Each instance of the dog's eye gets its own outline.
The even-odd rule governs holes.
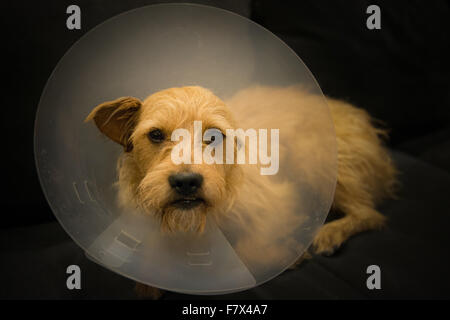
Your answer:
[[[165,136],[163,132],[159,129],[155,129],[151,131],[148,134],[149,139],[153,142],[157,143],[161,143],[165,138]]]
[[[211,128],[211,129],[206,130],[204,134],[204,143],[209,145],[210,144],[214,142],[215,142],[218,144],[220,144],[223,140],[225,137],[225,136],[220,130],[215,128]],[[218,141],[216,141],[216,138],[218,138]]]

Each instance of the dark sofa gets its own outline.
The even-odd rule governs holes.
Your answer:
[[[390,220],[383,231],[364,233],[354,237],[332,257],[315,256],[297,269],[287,271],[276,278],[254,289],[229,295],[200,297],[206,299],[355,299],[450,298],[450,256],[450,93],[449,71],[450,41],[448,23],[450,16],[450,4],[445,1],[314,1],[278,2],[266,0],[230,1],[195,1],[224,8],[248,17],[272,31],[294,49],[311,70],[326,95],[346,100],[369,111],[373,116],[383,121],[390,130],[389,147],[400,173],[401,188],[397,199],[385,202],[379,208]],[[81,299],[109,298],[134,299],[133,282],[92,263],[67,235],[55,220],[40,188],[33,159],[33,124],[39,97],[52,70],[63,53],[84,33],[104,20],[121,12],[153,2],[151,1],[78,1],[85,13],[82,31],[70,32],[58,26],[65,21],[64,11],[70,2],[49,2],[38,7],[31,4],[24,9],[19,3],[8,3],[5,34],[8,80],[2,120],[4,139],[4,184],[8,190],[2,193],[3,220],[0,232],[1,260],[0,299],[46,298]],[[83,271],[82,290],[67,291],[65,267],[77,263]],[[382,30],[368,30],[365,25],[368,4],[379,4],[382,15]],[[366,286],[366,267],[373,264],[381,267],[381,290],[368,290]],[[190,299],[194,297],[168,292],[163,299]],[[25,13],[29,18],[21,24],[15,24],[15,18]]]

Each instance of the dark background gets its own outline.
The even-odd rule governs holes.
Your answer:
[[[449,297],[449,275],[430,283],[426,278],[449,266],[449,239],[450,133],[450,86],[449,77],[450,37],[450,6],[448,1],[344,1],[302,0],[293,2],[287,1],[250,0],[240,1],[206,1],[191,1],[220,7],[250,18],[273,32],[293,48],[311,70],[326,95],[346,100],[369,111],[374,117],[383,121],[390,130],[388,145],[393,151],[402,175],[403,192],[399,201],[388,203],[382,212],[393,215],[391,228],[383,238],[358,238],[361,244],[359,250],[365,251],[367,242],[375,256],[392,266],[392,283],[396,287],[385,297],[396,298],[403,297],[402,292],[418,297]],[[2,192],[1,247],[18,266],[17,273],[26,273],[28,264],[37,260],[30,254],[64,241],[70,241],[58,226],[41,190],[35,167],[33,149],[34,119],[41,93],[52,71],[63,54],[85,33],[107,19],[128,10],[161,1],[129,0],[54,1],[11,1],[2,5],[2,102],[1,127],[3,131],[2,148],[3,187]],[[311,276],[321,283],[323,290],[304,292],[285,294],[281,288],[269,288],[269,298],[328,297],[355,297],[341,283],[329,288],[331,281],[322,275],[314,277],[316,271],[310,266]],[[65,25],[67,17],[66,9],[71,3],[81,7],[82,30],[68,30]],[[381,30],[367,30],[366,25],[366,9],[372,3],[381,7]],[[333,261],[336,278],[348,271],[358,255],[348,258],[345,251],[335,260],[323,260],[319,257],[316,261]],[[402,285],[407,285],[409,275],[400,280],[394,271],[407,266],[414,268],[417,279],[423,279],[423,284],[402,289]],[[41,291],[14,292],[15,284],[3,288],[2,297],[38,297]],[[114,281],[120,281],[118,275],[104,275],[102,268],[92,267],[91,278],[113,277],[109,290],[115,291]],[[60,297],[59,290],[47,289],[46,297]],[[49,252],[47,259],[55,259],[55,252]],[[64,253],[70,258],[70,252],[79,252],[72,248]],[[358,289],[354,295],[358,297],[362,289]],[[332,295],[320,294],[324,290]],[[54,272],[60,269],[53,264]],[[422,259],[429,260],[418,265]],[[358,279],[365,276],[358,273]],[[95,297],[103,297],[100,292]],[[88,294],[82,298],[93,297]]]

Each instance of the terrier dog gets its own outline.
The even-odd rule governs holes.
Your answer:
[[[291,182],[260,174],[261,165],[204,163],[175,164],[171,156],[176,143],[172,138],[174,130],[181,128],[194,135],[194,121],[202,121],[203,129],[213,129],[220,134],[224,141],[228,139],[226,131],[231,128],[282,128],[280,135],[281,163],[288,165],[292,176],[301,177],[315,189],[320,190],[319,175],[332,176],[332,169],[327,173],[327,168],[313,169],[325,153],[318,145],[320,136],[321,116],[315,106],[321,104],[324,99],[298,86],[283,88],[257,86],[242,90],[225,103],[209,90],[198,86],[190,86],[179,88],[171,88],[152,94],[143,101],[130,96],[103,103],[94,108],[85,121],[93,120],[100,131],[113,141],[123,146],[124,151],[118,162],[118,200],[121,206],[133,206],[157,217],[162,229],[167,232],[203,232],[208,216],[219,224],[225,219],[224,226],[236,225],[242,235],[236,240],[235,247],[250,265],[262,259],[276,261],[290,256],[276,243],[280,238],[294,232],[305,220],[295,214],[296,202],[302,202],[302,196]],[[314,253],[330,255],[350,237],[362,231],[381,228],[387,219],[374,208],[380,200],[393,194],[396,183],[396,170],[381,138],[387,137],[386,131],[375,127],[368,113],[342,101],[328,98],[327,101],[336,132],[337,156],[337,179],[332,210],[342,213],[343,217],[323,225],[314,237],[312,248]],[[141,295],[160,296],[161,290],[138,284],[137,288]],[[306,137],[299,137],[299,127],[304,134],[314,131],[318,134]],[[259,254],[255,247],[264,248],[264,255]],[[202,148],[206,148],[213,140],[203,142]],[[244,145],[245,153],[249,155],[248,145]],[[293,114],[304,114],[297,117]]]

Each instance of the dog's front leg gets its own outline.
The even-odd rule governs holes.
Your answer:
[[[153,287],[137,282],[135,287],[134,289],[138,297],[142,299],[149,299],[156,300],[160,299],[164,292],[163,290]]]
[[[295,263],[288,268],[288,269],[293,270],[291,269],[296,269],[303,261],[308,260],[312,258],[311,254],[307,251],[305,251]]]
[[[355,205],[346,210],[344,217],[325,224],[320,229],[313,242],[313,250],[315,254],[331,255],[350,237],[358,233],[368,230],[379,229],[384,226],[386,218],[372,207],[361,205]]]

